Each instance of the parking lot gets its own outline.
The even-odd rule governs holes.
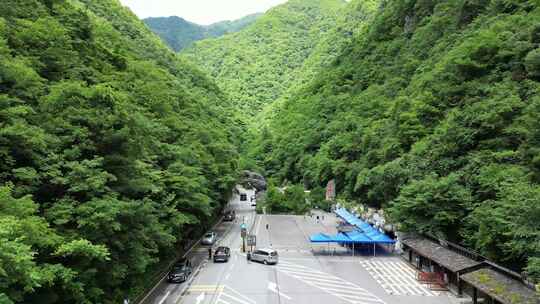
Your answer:
[[[363,255],[359,252],[353,257],[347,249],[338,245],[333,246],[321,245],[312,246],[308,240],[309,235],[320,232],[334,233],[336,218],[330,214],[317,213],[311,216],[275,215],[255,215],[254,209],[251,205],[236,198],[231,201],[231,205],[237,212],[237,222],[223,223],[216,228],[219,236],[218,244],[231,247],[231,259],[226,263],[214,263],[208,260],[207,247],[196,247],[191,254],[191,258],[195,260],[196,275],[188,282],[181,284],[168,284],[164,281],[148,299],[146,303],[162,304],[183,303],[209,304],[213,303],[230,304],[277,304],[286,303],[305,304],[330,303],[371,304],[396,303],[403,304],[458,303],[457,299],[444,292],[435,292],[415,281],[415,271],[397,255],[384,254],[381,248],[377,256],[373,256],[372,251],[366,251]],[[271,247],[279,252],[279,260],[278,265],[269,265],[248,261],[241,249],[240,224],[244,220],[251,232],[257,235],[257,247]]]

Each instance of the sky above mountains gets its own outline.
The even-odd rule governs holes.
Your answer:
[[[192,0],[155,0],[151,1],[145,0],[120,0],[122,4],[129,7],[139,18],[172,16],[178,16],[190,21],[203,25],[207,25],[216,22],[226,20],[234,20],[253,13],[263,12],[274,6],[281,4],[288,0]]]

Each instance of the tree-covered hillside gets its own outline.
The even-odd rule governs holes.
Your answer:
[[[367,0],[359,1],[355,0],[349,2],[337,12],[337,17],[335,22],[326,32],[321,34],[316,45],[310,54],[304,61],[301,67],[296,72],[296,76],[288,86],[288,88],[275,100],[264,106],[261,112],[257,113],[257,118],[252,124],[250,129],[249,140],[254,140],[261,139],[257,136],[252,136],[261,132],[273,118],[273,113],[281,110],[281,105],[302,87],[312,81],[323,71],[331,66],[335,60],[343,51],[347,47],[351,44],[355,36],[363,34],[365,27],[369,25],[374,13],[378,7],[378,0]],[[246,160],[253,160],[260,153],[259,149],[263,147],[257,142],[250,144],[254,148],[246,156]]]
[[[214,77],[220,87],[244,113],[250,116],[261,110],[263,106],[277,99],[299,76],[298,71],[316,47],[322,35],[333,27],[338,17],[338,13],[347,3],[343,0],[292,0],[271,10],[261,17],[252,25],[239,32],[216,39],[203,40],[184,50],[181,54],[186,58],[195,63]]]
[[[298,89],[274,111],[268,128],[264,128],[255,144],[257,162],[268,174],[287,181],[318,187],[335,177],[340,196],[376,207],[385,207],[393,220],[401,224],[401,229],[428,233],[462,243],[491,258],[517,269],[526,269],[532,277],[540,278],[540,118],[540,9],[537,1],[517,0],[473,0],[439,1],[411,0],[383,1],[369,24],[335,60],[310,83]]]
[[[153,32],[160,36],[174,51],[180,51],[197,41],[209,38],[215,38],[220,37],[226,34],[233,33],[241,30],[256,21],[262,14],[252,14],[233,21],[222,21],[207,26],[195,24],[177,16],[165,17],[156,17],[148,18],[143,20]]]
[[[195,68],[179,59],[128,10],[123,8],[117,0],[3,0],[0,9],[0,303],[119,303],[147,281],[153,267],[163,260],[167,261],[194,231],[203,229],[225,201],[235,179],[237,156],[235,141],[237,130],[230,104],[217,87]]]

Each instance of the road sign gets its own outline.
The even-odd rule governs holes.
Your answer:
[[[325,196],[326,200],[330,201],[334,201],[336,193],[335,188],[335,180],[333,179],[329,181],[328,181],[326,189],[326,194]]]
[[[256,246],[256,235],[251,234],[247,236],[247,245],[250,246]]]

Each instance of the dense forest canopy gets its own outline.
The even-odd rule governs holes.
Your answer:
[[[401,1],[381,1],[372,19],[335,60],[310,82],[295,89],[286,100],[278,104],[252,144],[251,153],[259,167],[278,180],[304,184],[316,189],[335,177],[340,197],[378,208],[386,208],[393,221],[399,223],[402,230],[427,233],[461,243],[492,259],[518,270],[524,269],[533,277],[540,278],[540,95],[540,9],[537,1],[515,0],[470,0],[448,1],[405,0]]]
[[[236,135],[239,131],[231,105],[214,83],[192,66],[180,60],[129,11],[116,0],[2,0],[0,11],[0,303],[119,303],[145,285],[152,270],[161,261],[168,261],[196,228],[203,229],[226,200],[235,179],[237,168]]]
[[[298,71],[317,45],[321,36],[333,27],[338,17],[338,13],[347,3],[343,0],[291,0],[284,4],[272,9],[251,25],[239,32],[218,38],[200,41],[181,52],[183,56],[211,75],[216,81],[218,85],[231,99],[246,117],[251,118],[265,106],[280,97],[285,90],[299,77]]]
[[[424,233],[463,244],[540,282],[540,6],[537,0],[290,0],[259,17],[231,23],[218,23],[204,35],[238,31],[218,38],[200,41],[176,54],[140,20],[116,0],[3,0],[0,9],[0,303],[116,303],[143,290],[151,273],[174,258],[176,250],[208,226],[226,202],[241,168],[262,171],[272,184],[267,196],[268,211],[303,214],[307,209],[304,189],[313,205],[328,210],[323,187],[334,178],[339,200],[383,209],[400,230]],[[200,34],[196,28],[187,30],[192,36],[175,33],[161,18],[152,26],[174,49]],[[287,184],[283,194],[275,189]]]
[[[143,20],[151,30],[163,39],[173,50],[178,52],[185,48],[190,46],[197,41],[209,38],[216,38],[231,33],[237,32],[248,26],[257,20],[263,14],[252,14],[239,19],[231,21],[223,21],[214,23],[206,26],[193,23],[177,16],[165,17],[157,17],[147,18]]]

